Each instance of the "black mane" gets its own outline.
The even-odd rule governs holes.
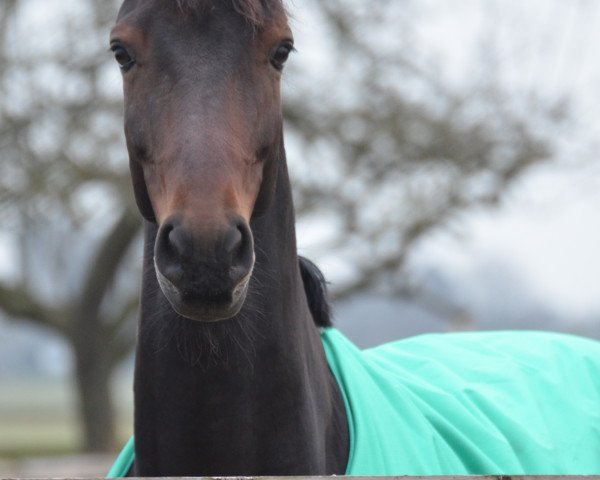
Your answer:
[[[332,322],[330,308],[327,296],[327,283],[320,269],[312,262],[305,257],[299,256],[298,260],[310,311],[315,323],[318,327],[332,327]]]

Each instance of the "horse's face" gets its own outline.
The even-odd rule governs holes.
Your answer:
[[[265,209],[270,202],[276,169],[274,165],[281,142],[281,110],[279,88],[281,69],[292,47],[292,38],[283,8],[277,0],[125,0],[111,34],[111,47],[123,73],[125,104],[125,129],[135,196],[142,215],[159,226],[154,250],[156,273],[162,290],[176,311],[186,317],[203,321],[213,321],[234,316],[243,304],[254,262],[253,238],[249,226],[250,218]]]

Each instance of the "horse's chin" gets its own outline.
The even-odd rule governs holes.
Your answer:
[[[157,269],[157,274],[158,282],[163,293],[176,313],[188,319],[207,323],[223,321],[233,317],[239,313],[245,301],[248,289],[249,280],[249,276],[241,282],[229,293],[208,296],[200,294],[183,294],[181,289],[176,286]]]
[[[206,323],[213,323],[223,321],[231,318],[238,314],[244,304],[243,300],[224,307],[220,305],[205,305],[200,307],[195,305],[189,305],[182,303],[175,303],[169,300],[173,309],[181,316],[191,320]]]

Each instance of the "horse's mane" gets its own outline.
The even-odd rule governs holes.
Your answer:
[[[263,26],[269,14],[276,8],[282,8],[282,0],[229,0],[236,12],[243,16],[249,23],[256,27]],[[176,0],[179,7],[182,11],[193,12],[201,12],[208,8],[213,2],[213,0]]]
[[[310,311],[313,317],[315,324],[320,327],[328,327],[332,326],[332,322],[329,303],[327,296],[327,290],[326,281],[322,273],[314,263],[300,255],[298,258],[305,291],[309,306]]]

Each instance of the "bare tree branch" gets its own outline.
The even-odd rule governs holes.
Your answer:
[[[112,229],[108,234],[97,252],[84,281],[79,301],[76,307],[76,314],[77,321],[85,325],[91,322],[98,322],[98,313],[101,303],[105,296],[107,289],[111,286],[117,271],[131,243],[141,228],[141,222],[137,214],[129,210],[125,209]]]
[[[54,308],[39,302],[28,290],[25,286],[8,286],[0,281],[0,308],[6,316],[16,319],[24,320],[44,327],[53,329],[64,334],[65,332],[64,324],[65,312],[58,308]]]

